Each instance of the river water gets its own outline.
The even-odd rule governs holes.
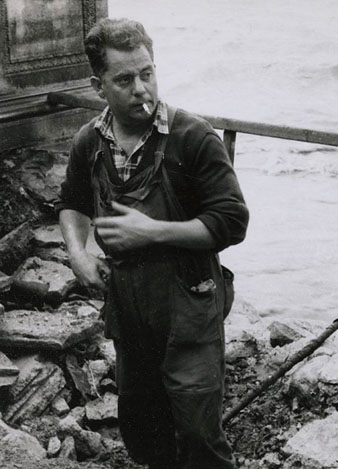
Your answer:
[[[141,21],[154,40],[155,59],[161,96],[170,103],[198,113],[338,132],[338,2],[334,0],[211,0],[109,0],[109,13],[111,17],[127,17]],[[329,322],[338,316],[338,148],[243,135],[237,135],[235,166],[251,215],[247,238],[244,242],[221,253],[222,261],[235,272],[237,295],[250,303],[264,316],[311,318],[320,318]]]

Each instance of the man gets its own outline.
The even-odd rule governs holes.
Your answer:
[[[83,127],[74,138],[66,177],[58,206],[61,227],[67,246],[73,271],[84,285],[106,290],[105,317],[105,336],[114,339],[117,353],[117,380],[119,391],[119,422],[122,436],[131,457],[153,469],[231,469],[236,466],[221,427],[224,363],[223,315],[227,292],[216,252],[244,240],[248,219],[248,213],[228,155],[222,142],[207,122],[182,110],[174,110],[159,100],[151,40],[141,24],[133,21],[105,19],[92,28],[85,41],[85,48],[94,73],[90,81],[100,97],[107,100],[108,106],[99,117]],[[93,217],[98,241],[109,259],[109,266],[85,251],[90,221]]]

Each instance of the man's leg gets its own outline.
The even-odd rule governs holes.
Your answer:
[[[178,441],[181,467],[185,469],[232,469],[236,468],[232,452],[221,428],[222,414],[224,358],[222,340],[206,344],[169,345],[164,368],[164,378],[172,409],[175,425],[179,433]]]

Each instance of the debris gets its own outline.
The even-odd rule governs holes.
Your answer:
[[[63,397],[57,396],[53,401],[51,405],[51,408],[57,416],[61,416],[67,414],[70,410],[69,406]]]
[[[49,458],[53,458],[57,456],[61,449],[61,442],[57,436],[53,436],[55,437],[51,437],[48,443],[47,454],[47,455]]]
[[[72,460],[77,460],[77,456],[75,444],[75,441],[73,437],[69,435],[64,440],[61,445],[61,451],[59,455],[60,459],[61,458]]]
[[[103,395],[103,399],[97,399],[93,401],[88,402],[85,407],[86,411],[86,415],[87,419],[91,422],[98,422],[117,421],[118,417],[118,396],[115,395],[109,392]]]
[[[16,273],[15,276],[15,281],[27,285],[28,290],[32,284],[34,294],[39,284],[43,293],[43,299],[47,302],[56,305],[64,301],[67,295],[78,283],[71,269],[64,265],[59,263],[48,261],[44,261],[37,257],[32,257],[27,259]]]
[[[90,318],[77,319],[77,305],[71,305],[67,306],[63,305],[61,309],[57,310],[53,313],[39,311],[15,310],[9,312],[5,312],[1,318],[0,337],[0,341],[3,347],[48,350],[62,350],[87,339],[102,330],[103,326],[102,321],[97,321]]]
[[[21,357],[13,362],[20,369],[20,373],[16,382],[10,389],[10,403],[7,407],[3,415],[5,420],[12,424],[18,424],[33,417],[42,415],[65,386],[66,382],[62,371],[58,366],[51,362],[40,362],[37,355]]]

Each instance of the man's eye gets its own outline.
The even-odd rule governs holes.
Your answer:
[[[143,72],[141,75],[141,79],[144,81],[148,81],[152,78],[153,74],[153,72],[151,71],[146,71],[148,72]]]
[[[131,77],[127,76],[125,77],[120,77],[117,81],[118,85],[123,86],[125,86],[131,83],[132,79]]]

